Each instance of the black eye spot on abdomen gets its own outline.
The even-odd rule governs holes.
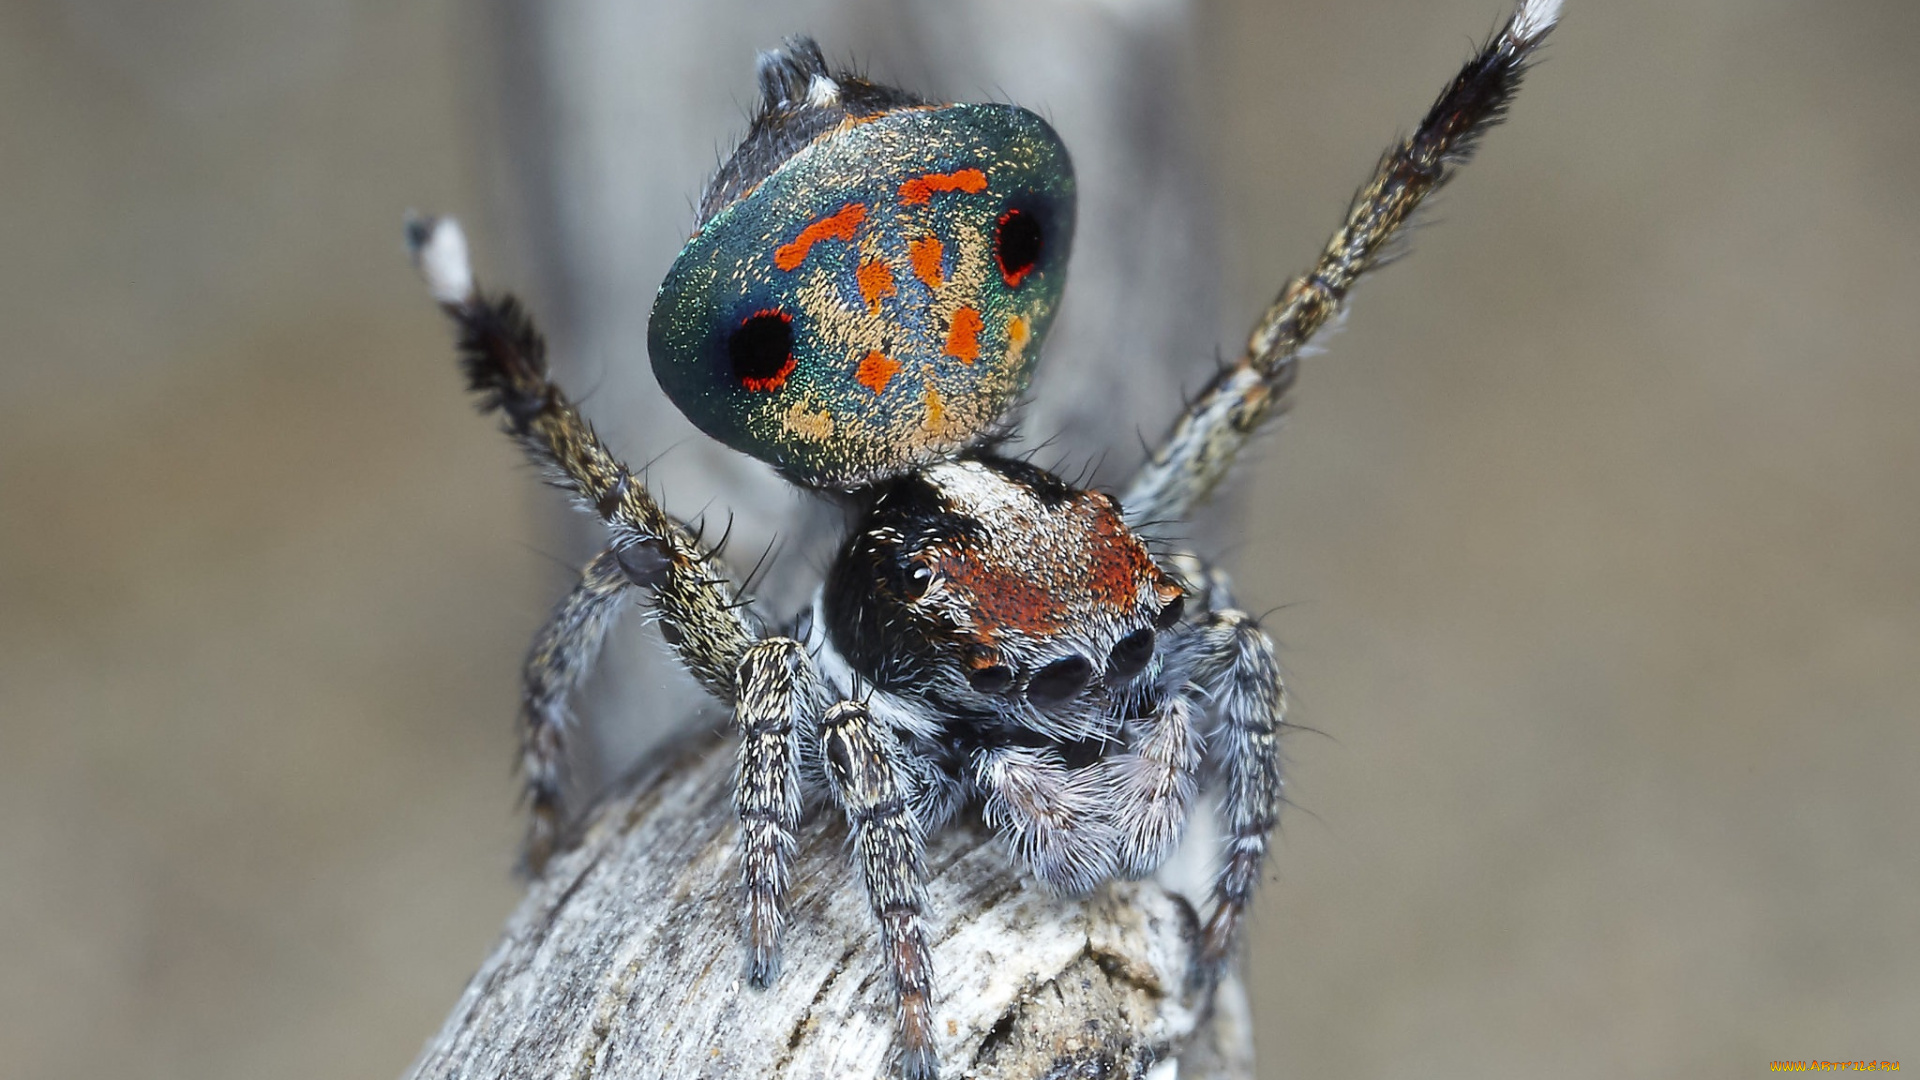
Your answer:
[[[1044,232],[1038,217],[1034,212],[1016,207],[1003,213],[996,224],[994,247],[996,260],[1003,279],[1009,287],[1017,287],[1031,271],[1040,258],[1044,241]]]
[[[729,336],[727,344],[731,373],[747,390],[766,391],[781,389],[795,365],[792,350],[793,333],[791,316],[776,310],[764,310],[749,316]]]

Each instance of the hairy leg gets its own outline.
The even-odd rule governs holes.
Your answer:
[[[1284,692],[1271,641],[1250,616],[1238,610],[1216,611],[1195,629],[1193,678],[1210,696],[1219,723],[1208,755],[1218,763],[1225,784],[1220,808],[1226,843],[1224,858],[1213,888],[1213,908],[1205,932],[1202,961],[1215,969],[1229,958],[1247,908],[1259,883],[1283,793],[1278,738],[1284,722]]]
[[[1131,482],[1122,500],[1132,525],[1184,518],[1225,476],[1239,450],[1265,418],[1285,410],[1302,350],[1339,310],[1357,278],[1382,263],[1414,210],[1468,159],[1480,135],[1504,116],[1531,57],[1558,17],[1560,0],[1523,0],[1511,18],[1442,93],[1412,136],[1383,156],[1371,180],[1356,194],[1344,225],[1331,238],[1312,271],[1289,282],[1254,327],[1244,354],[1234,366],[1222,370],[1178,419],[1170,433]]]
[[[532,818],[521,857],[524,872],[538,876],[554,851],[564,822],[565,736],[570,720],[568,700],[592,665],[618,612],[619,602],[631,583],[612,551],[604,551],[588,563],[575,587],[558,605],[536,636],[524,664],[521,736],[522,771]]]
[[[544,341],[514,297],[485,295],[475,285],[462,232],[452,219],[413,219],[408,226],[409,243],[431,291],[457,327],[463,369],[484,410],[501,412],[509,432],[557,486],[572,492],[608,524],[612,553],[631,581],[649,590],[665,636],[684,664],[709,691],[728,703],[735,699],[734,679],[746,649],[760,632],[719,561],[683,524],[671,518],[626,465],[611,454],[561,389],[551,381]]]
[[[925,877],[922,830],[913,817],[892,737],[877,727],[864,705],[843,701],[826,711],[820,730],[826,769],[834,795],[847,816],[871,905],[880,926],[884,953],[899,1001],[904,1075],[911,1080],[932,1080],[938,1069],[933,1039],[930,962],[923,924]]]
[[[791,860],[797,847],[802,808],[796,733],[811,723],[813,715],[813,674],[803,646],[789,638],[772,638],[749,647],[738,673],[735,718],[741,736],[733,797],[741,831],[742,890],[747,907],[746,945],[749,982],[761,988],[770,985],[778,975]]]
[[[1155,872],[1181,840],[1196,787],[1202,748],[1194,723],[1194,705],[1190,694],[1195,689],[1183,686],[1178,693],[1170,694],[1153,715],[1130,722],[1129,752],[1105,760],[1112,777],[1115,821],[1119,834],[1118,862],[1120,873],[1135,879]]]

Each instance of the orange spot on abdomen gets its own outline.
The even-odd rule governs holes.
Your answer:
[[[848,243],[853,240],[856,228],[864,219],[867,207],[860,203],[851,203],[832,215],[808,224],[793,241],[777,249],[774,256],[775,266],[784,271],[792,271],[802,264],[815,243],[832,238]]]
[[[953,315],[945,347],[945,352],[971,366],[977,358],[980,350],[978,335],[985,325],[978,311],[970,307],[960,307]]]
[[[871,308],[881,296],[894,294],[896,290],[892,272],[885,263],[873,259],[869,259],[861,263],[856,273],[857,283],[863,299]]]
[[[927,204],[934,193],[957,191],[974,194],[986,189],[986,179],[983,172],[976,168],[966,168],[947,173],[931,173],[912,178],[902,183],[899,189],[900,203],[907,205]]]
[[[901,369],[901,364],[877,351],[869,351],[858,365],[855,376],[857,382],[878,394],[884,392],[892,377]]]
[[[944,277],[942,265],[943,255],[943,245],[937,237],[928,236],[909,242],[909,258],[915,275],[930,288],[937,288],[943,283]]]

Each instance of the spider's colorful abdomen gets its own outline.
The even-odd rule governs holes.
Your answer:
[[[851,488],[948,457],[990,433],[1024,388],[1062,291],[1074,220],[1074,177],[1066,150],[1045,120],[1015,106],[969,105],[900,108],[867,117],[850,117],[802,148],[738,201],[714,214],[685,247],[663,283],[649,326],[649,347],[657,380],[677,406],[703,431],[812,485]]]

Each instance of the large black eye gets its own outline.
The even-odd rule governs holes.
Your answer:
[[[932,579],[932,569],[925,561],[916,559],[908,565],[904,588],[905,599],[915,601],[925,595]]]
[[[796,364],[792,353],[791,316],[776,310],[764,310],[747,317],[728,337],[728,352],[732,373],[742,386],[751,391],[768,391],[781,389]]]
[[[1000,693],[1009,687],[1013,680],[1013,673],[1007,665],[996,664],[972,672],[967,676],[973,689],[981,693],[989,694]]]
[[[999,217],[996,228],[994,246],[996,260],[1003,279],[1010,288],[1019,286],[1036,264],[1042,252],[1044,237],[1039,219],[1033,212],[1016,207],[1008,210]]]
[[[1179,623],[1184,614],[1185,602],[1185,596],[1182,594],[1177,596],[1161,609],[1156,617],[1155,624],[1159,629],[1166,630]]]
[[[1152,657],[1155,643],[1155,634],[1152,628],[1142,628],[1124,637],[1114,645],[1110,653],[1107,677],[1113,683],[1125,682],[1135,677],[1145,668]]]
[[[1086,657],[1076,654],[1049,663],[1036,672],[1029,681],[1026,692],[1029,701],[1036,705],[1045,706],[1060,702],[1079,692],[1086,684],[1092,672],[1092,665]]]

